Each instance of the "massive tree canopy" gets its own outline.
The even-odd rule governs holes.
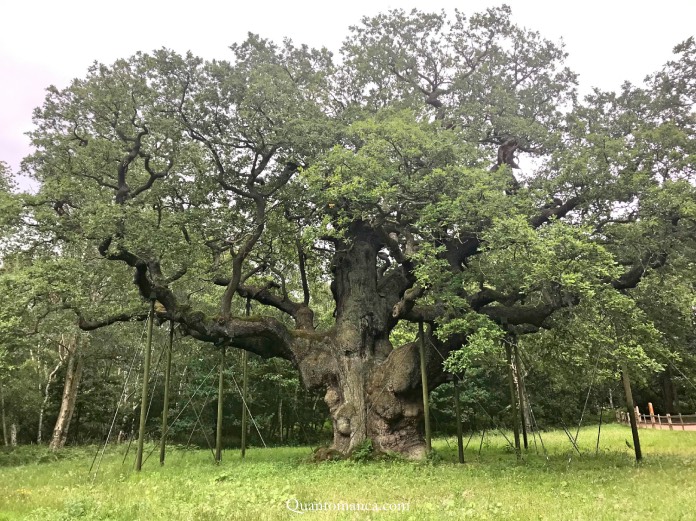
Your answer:
[[[677,58],[639,87],[625,83],[618,94],[598,91],[578,101],[576,74],[564,67],[564,48],[512,23],[509,8],[501,7],[470,16],[394,11],[371,18],[352,28],[339,55],[286,41],[279,45],[255,35],[231,47],[230,61],[208,61],[164,49],[92,68],[65,89],[50,88],[31,136],[36,150],[22,168],[40,182],[40,192],[25,199],[24,227],[61,250],[80,245],[80,279],[62,293],[62,305],[75,310],[85,331],[144,317],[149,299],[156,299],[158,317],[177,322],[181,330],[197,339],[292,361],[309,388],[322,388],[334,422],[334,448],[346,452],[370,437],[378,448],[417,457],[423,453],[421,388],[416,344],[392,345],[393,332],[407,323],[426,323],[428,370],[432,387],[444,381],[443,357],[505,330],[527,332],[550,326],[555,312],[593,301],[612,310],[646,274],[693,260],[696,218],[694,117],[696,44],[692,38],[676,48]],[[244,317],[244,304],[254,301],[252,317]]]

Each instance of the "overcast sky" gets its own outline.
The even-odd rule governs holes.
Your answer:
[[[31,130],[31,110],[42,103],[45,88],[52,84],[64,88],[73,77],[83,76],[92,61],[109,62],[136,52],[165,47],[181,52],[190,50],[205,58],[229,58],[229,43],[244,39],[247,32],[254,32],[278,41],[287,36],[298,42],[338,50],[349,26],[358,22],[361,17],[394,8],[452,11],[455,7],[469,14],[502,3],[488,0],[412,0],[404,2],[381,0],[355,0],[331,2],[313,2],[304,0],[264,1],[196,0],[188,3],[156,0],[87,1],[83,0],[3,0],[0,32],[0,157],[16,171],[23,156],[29,152],[29,144],[24,132]],[[569,54],[568,65],[580,75],[581,88],[584,93],[592,86],[615,90],[624,80],[639,82],[669,59],[673,46],[696,33],[696,0],[668,0],[661,2],[642,0],[589,0],[565,3],[540,0],[507,0],[513,11],[513,20],[523,26],[537,30],[552,40],[564,39]]]

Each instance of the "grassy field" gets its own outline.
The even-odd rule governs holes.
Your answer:
[[[434,461],[419,463],[399,461],[309,463],[310,448],[250,449],[244,462],[236,451],[225,452],[221,466],[213,466],[211,452],[202,450],[170,450],[165,467],[159,467],[156,452],[139,473],[132,472],[132,458],[122,465],[124,446],[108,449],[95,481],[87,474],[96,448],[67,449],[58,459],[43,448],[24,448],[0,454],[0,520],[231,520],[322,519],[456,519],[565,520],[696,519],[696,432],[641,431],[645,461],[637,466],[627,442],[631,439],[629,428],[617,424],[603,427],[599,456],[595,456],[596,428],[582,429],[579,440],[582,457],[573,451],[563,431],[544,434],[548,460],[539,446],[539,454],[532,448],[519,463],[501,435],[487,435],[479,455],[480,438],[474,437],[465,453],[466,465],[457,465],[455,440],[437,440]],[[343,508],[347,511],[309,510],[315,502],[323,508]],[[374,511],[374,505],[387,510]],[[367,507],[371,510],[349,511]]]

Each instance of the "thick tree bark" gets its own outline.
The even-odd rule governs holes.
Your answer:
[[[411,458],[422,458],[425,454],[425,444],[423,436],[423,408],[418,348],[415,343],[393,349],[385,360],[379,361],[366,350],[361,354],[342,351],[345,345],[337,341],[323,359],[331,370],[321,374],[316,373],[320,358],[313,357],[303,360],[299,365],[305,384],[311,387],[326,387],[325,399],[332,417],[334,437],[331,448],[345,454],[349,453],[369,438],[377,450],[396,452]],[[438,384],[441,373],[441,360],[437,361],[430,350],[426,354],[429,377]]]
[[[70,424],[73,414],[78,394],[79,384],[81,379],[83,363],[81,354],[79,350],[79,342],[75,342],[72,352],[68,355],[67,368],[64,387],[59,414],[54,427],[52,437],[49,445],[49,449],[56,450],[63,448],[67,440],[68,432]]]

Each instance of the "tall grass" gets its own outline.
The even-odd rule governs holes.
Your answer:
[[[58,457],[41,448],[23,448],[0,454],[0,520],[238,520],[317,519],[492,519],[535,520],[696,519],[696,432],[680,432],[640,430],[645,460],[639,466],[634,461],[629,428],[619,425],[603,426],[599,453],[595,455],[596,428],[582,428],[578,442],[582,455],[576,453],[562,430],[543,434],[546,455],[538,438],[519,461],[500,433],[487,433],[482,444],[480,434],[474,434],[465,453],[466,465],[456,464],[456,440],[435,440],[436,455],[427,462],[417,463],[395,460],[361,463],[350,461],[310,463],[310,448],[249,449],[243,462],[236,451],[225,451],[221,465],[215,466],[210,451],[170,449],[165,467],[160,467],[155,453],[138,473],[132,472],[132,456],[122,465],[124,446],[108,448],[95,480],[87,472],[97,447],[69,448]],[[303,508],[350,508],[396,505],[399,511],[306,511],[302,514],[288,510],[288,505],[299,511]]]

